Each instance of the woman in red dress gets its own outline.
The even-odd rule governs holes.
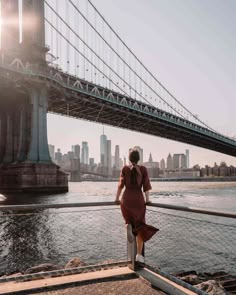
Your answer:
[[[129,231],[133,230],[133,233],[136,237],[137,246],[137,250],[136,261],[144,263],[144,258],[142,255],[143,243],[149,240],[159,229],[145,223],[146,204],[150,203],[149,196],[149,190],[151,190],[151,187],[146,167],[138,165],[137,164],[140,158],[138,150],[130,150],[129,158],[131,165],[123,167],[121,171],[120,178],[115,201],[116,203],[121,205],[121,209],[125,222],[128,227],[127,229],[128,235],[128,239],[133,237],[129,237]],[[124,186],[125,186],[125,190],[120,202],[119,198],[121,193]],[[142,187],[145,195],[145,199],[142,191]]]

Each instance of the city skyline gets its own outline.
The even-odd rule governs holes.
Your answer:
[[[91,161],[96,165],[107,167],[120,169],[126,160],[127,165],[129,164],[128,157],[130,150],[134,148],[138,150],[140,154],[140,160],[138,164],[142,165],[143,164],[145,165],[150,162],[150,158],[153,163],[157,163],[157,167],[162,169],[163,165],[166,169],[191,168],[197,166],[203,167],[208,166],[212,167],[219,164],[224,163],[228,166],[234,165],[232,163],[228,163],[223,160],[219,162],[215,161],[211,166],[206,163],[201,165],[198,163],[192,163],[191,158],[191,151],[187,149],[183,152],[167,152],[166,156],[157,158],[153,157],[152,152],[146,152],[142,147],[138,146],[130,147],[124,155],[120,156],[120,144],[112,144],[112,140],[109,140],[103,129],[103,134],[100,135],[100,142],[99,155],[98,159],[90,156],[87,152],[85,161],[84,153],[83,149],[86,148],[86,151],[93,152],[93,149],[90,148],[89,143],[83,140],[79,143],[70,146],[72,147],[66,151],[61,150],[60,146],[55,146],[49,142],[49,149],[51,157],[53,158],[52,155],[56,155],[58,151],[61,153],[60,160],[66,155],[70,158],[79,158],[81,163],[89,165],[90,161]],[[148,154],[147,158],[143,157],[143,154]],[[74,154],[72,157],[72,152]],[[119,162],[119,165],[116,164]]]
[[[111,149],[111,140],[107,139],[107,136],[103,133],[100,137],[100,162],[95,162],[94,158],[88,158],[89,146],[87,142],[82,141],[81,145],[82,145],[81,153],[79,153],[80,149],[80,144],[73,145],[71,149],[66,154],[62,154],[59,147],[56,153],[53,145],[49,144],[50,155],[53,161],[65,171],[70,174],[70,181],[74,182],[82,179],[87,179],[93,175],[91,179],[103,177],[107,177],[111,179],[119,177],[122,166],[129,164],[125,156],[123,160],[119,157],[119,152],[120,148],[119,145],[115,145],[115,150],[113,155]],[[166,178],[171,179],[176,178],[187,179],[221,177],[228,177],[231,179],[236,176],[236,168],[232,165],[228,165],[224,162],[218,163],[215,162],[213,166],[205,165],[202,167],[197,164],[190,166],[190,151],[185,149],[185,153],[175,153],[172,155],[169,153],[166,159],[153,159],[151,152],[149,155],[148,161],[144,161],[143,156],[143,150],[141,146],[136,146],[133,148],[139,151],[140,157],[138,164],[146,167],[148,171],[150,178]],[[131,147],[128,152],[129,155]]]
[[[127,141],[125,144],[121,144],[116,140],[114,143],[111,139],[111,153],[113,158],[115,155],[115,148],[117,144],[119,147],[119,151],[120,157],[123,161],[124,157],[125,157],[128,164],[128,156],[130,148],[134,148],[136,146],[140,146],[143,150],[143,162],[148,162],[149,156],[151,152],[152,158],[160,163],[163,158],[166,162],[169,153],[172,155],[175,154],[183,154],[187,149],[191,155],[190,159],[190,163],[189,168],[199,164],[202,168],[206,165],[210,166],[214,166],[215,163],[225,162],[228,166],[232,165],[236,166],[236,161],[231,161],[232,159],[235,160],[234,158],[220,153],[212,152],[214,154],[219,154],[221,157],[213,157],[211,162],[207,157],[208,153],[198,162],[193,160],[193,151],[196,151],[198,149],[205,150],[200,148],[180,143],[178,149],[174,150],[175,146],[169,144],[167,148],[170,148],[169,152],[164,151],[164,152],[158,154],[158,149],[149,148],[150,141],[143,142],[139,140],[140,145],[131,146],[127,145]],[[108,129],[109,136],[104,133],[104,126],[101,127],[102,134],[98,135],[98,139],[93,136],[92,145],[87,141],[89,148],[89,158],[94,158],[95,163],[101,163],[101,156],[100,152],[101,148],[101,136],[105,136],[106,139],[112,137],[111,130]],[[75,144],[74,142],[64,145],[63,144],[64,148],[61,148],[60,141],[58,146],[49,141],[49,145],[54,145],[56,150],[59,148],[63,154],[65,154],[73,149],[73,146],[80,145],[80,150],[82,147],[82,142],[86,140],[82,139],[81,138],[80,143]],[[142,136],[149,137],[155,140],[155,136],[144,135]],[[127,131],[130,132],[130,136],[132,136],[133,131]],[[84,124],[88,123],[90,124],[92,123],[84,121]],[[160,140],[167,141],[167,140],[160,138]],[[100,127],[102,125],[96,124]],[[114,126],[110,128],[115,129]],[[98,130],[95,134],[99,132]]]
[[[98,8],[108,21],[153,73],[180,101],[201,119],[215,129],[231,137],[236,135],[235,127],[236,119],[234,112],[236,105],[233,76],[236,77],[236,44],[235,40],[236,28],[233,12],[236,8],[236,3],[230,0],[225,3],[221,1],[207,2],[192,0],[187,2],[179,1],[153,1],[147,2],[130,0],[128,4],[123,0],[119,2],[112,0],[108,3],[100,0]],[[120,144],[120,156],[124,155],[130,146],[142,146],[144,150],[144,159],[148,158],[149,151],[156,158],[164,158],[167,147],[171,153],[180,153],[188,148],[191,152],[192,164],[212,165],[216,162],[224,161],[228,164],[236,165],[236,158],[215,152],[185,144],[126,130],[105,126],[106,133],[112,142],[112,151],[116,144]],[[62,150],[68,150],[70,146],[76,142],[76,138],[82,138],[92,147],[100,146],[97,140],[101,133],[103,126],[99,124],[48,114],[48,131],[49,142],[56,146],[60,146]],[[94,149],[90,156],[99,159],[99,152]],[[144,8],[147,12],[143,14]]]

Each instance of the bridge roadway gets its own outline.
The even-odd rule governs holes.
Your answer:
[[[52,113],[109,125],[169,139],[201,147],[233,156],[236,156],[236,141],[222,135],[192,122],[129,97],[71,75],[52,67],[45,67],[39,68],[23,63],[20,59],[16,59],[10,62],[6,62],[3,58],[0,61],[0,69],[1,87],[14,87],[20,91],[24,91],[25,87],[31,83],[45,83],[48,88],[48,111]]]

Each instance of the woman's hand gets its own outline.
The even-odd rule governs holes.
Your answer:
[[[145,194],[145,201],[146,199],[145,204],[148,205],[151,203],[149,193],[149,191],[146,191]]]
[[[114,201],[116,205],[120,205],[120,201],[119,198],[120,200],[120,195],[122,191],[122,188],[118,186],[117,193],[116,194],[115,201]]]
[[[118,199],[119,200],[115,199],[115,203],[116,205],[120,205],[120,200]]]

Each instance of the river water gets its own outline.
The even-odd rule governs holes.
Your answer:
[[[207,209],[236,212],[236,182],[152,182],[151,200],[154,202],[182,206],[201,207]],[[44,204],[87,202],[112,201],[114,200],[117,186],[117,182],[81,182],[77,183],[69,183],[69,193],[49,196],[33,196],[31,195],[18,197],[16,196],[12,196],[6,199],[0,196],[0,204]]]
[[[126,259],[126,250],[125,231],[119,207],[106,208],[68,209],[59,209],[41,210],[36,213],[28,212],[18,212],[18,214],[5,213],[0,215],[0,273],[13,273],[17,271],[25,271],[28,267],[42,263],[53,263],[63,266],[71,257],[80,256],[86,263],[93,263],[110,259]],[[152,208],[148,211],[147,218],[150,223],[160,228],[160,232],[146,245],[146,252],[147,262],[153,265],[160,265],[164,270],[171,271],[196,269],[201,271],[214,270],[223,270],[234,273],[236,272],[236,220],[230,220],[215,218],[207,220],[200,216],[196,217],[181,213],[174,214],[162,209],[156,211]],[[225,211],[236,213],[236,183],[224,182],[152,182],[151,202],[182,206],[202,208],[210,210]],[[0,195],[0,205],[15,204],[53,204],[113,201],[116,193],[117,183],[113,182],[83,182],[69,184],[70,191],[64,194],[47,196],[32,195],[4,197]]]

